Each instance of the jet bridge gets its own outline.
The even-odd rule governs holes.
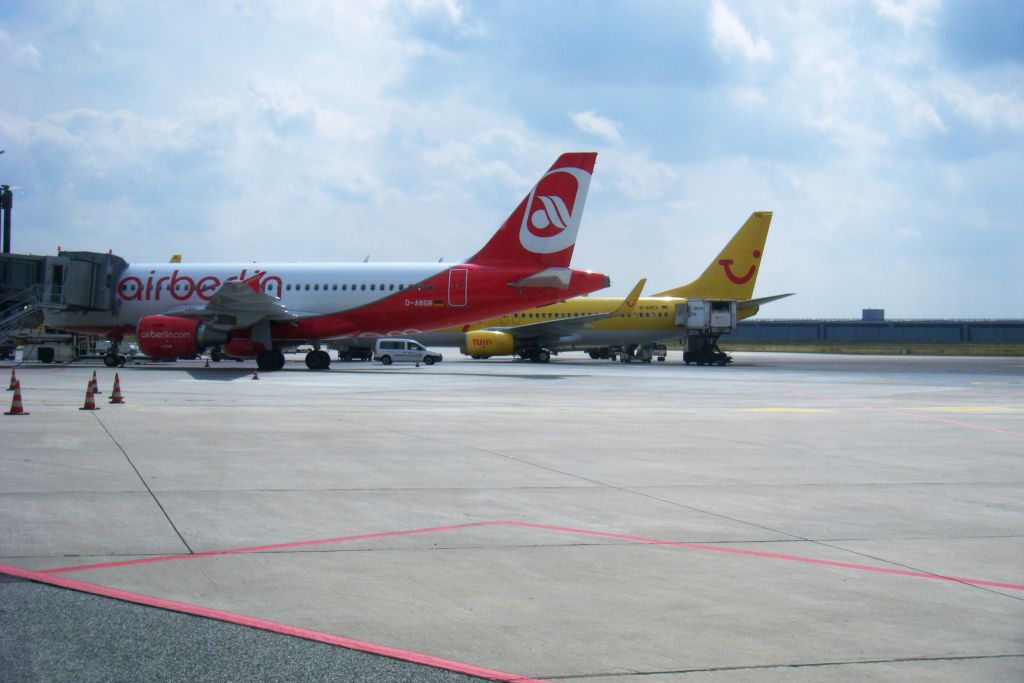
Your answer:
[[[22,329],[40,324],[42,310],[78,311],[116,311],[119,301],[116,295],[117,284],[128,265],[124,259],[110,253],[78,252],[59,252],[57,256],[44,256],[4,253],[0,255],[0,346],[7,347],[13,346],[12,338]]]
[[[0,254],[0,288],[5,306],[17,303],[31,304],[41,308],[53,308],[82,311],[112,311],[117,307],[116,287],[118,280],[128,265],[124,259],[111,253],[75,252],[64,251],[55,256],[41,256],[17,254]]]

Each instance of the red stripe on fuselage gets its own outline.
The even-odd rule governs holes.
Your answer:
[[[549,304],[604,287],[604,275],[574,270],[568,289],[542,288],[515,288],[507,284],[533,274],[527,269],[502,269],[462,264],[457,267],[469,270],[467,305],[455,307],[435,305],[437,298],[447,298],[448,270],[440,273],[417,285],[361,307],[326,315],[301,319],[297,321],[272,325],[272,335],[275,340],[308,340],[347,336],[401,334],[433,330],[479,321],[509,312]]]

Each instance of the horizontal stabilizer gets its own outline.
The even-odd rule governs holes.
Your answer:
[[[568,289],[571,277],[571,269],[565,268],[553,267],[538,272],[515,281],[509,283],[510,286],[517,287],[548,288]]]
[[[796,293],[788,293],[737,302],[737,310],[742,310],[754,307],[758,307],[764,304],[772,302],[794,295]]]

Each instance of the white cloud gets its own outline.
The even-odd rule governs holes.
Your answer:
[[[239,0],[220,0],[183,13],[142,3],[116,3],[116,12],[37,12],[0,32],[0,59],[9,66],[0,111],[3,181],[18,186],[17,250],[51,253],[54,246],[115,251],[137,261],[184,251],[190,260],[247,259],[324,260],[459,258],[483,242],[561,151],[597,145],[601,150],[575,264],[611,274],[620,293],[645,275],[653,292],[697,275],[753,209],[776,211],[758,293],[800,292],[763,310],[768,317],[858,314],[861,307],[875,304],[914,315],[1023,315],[1022,303],[977,295],[1011,272],[1018,284],[1024,236],[1013,228],[1024,202],[1015,184],[1024,172],[1024,102],[1019,65],[964,71],[929,30],[940,16],[929,3],[766,3],[712,0],[706,6],[616,3],[616,25],[578,21],[578,7],[423,0],[253,2],[240,17]],[[650,78],[650,60],[606,37],[639,34],[667,64],[690,58],[702,68],[717,58],[756,68],[707,68],[698,81],[670,70]],[[680,46],[675,23],[681,15],[708,38]],[[558,65],[542,49],[558,31]],[[916,289],[897,286],[899,277],[922,283]],[[536,30],[540,13],[551,32]]]
[[[954,76],[944,76],[937,81],[934,86],[937,93],[944,98],[958,111],[963,115],[987,128],[1005,127],[1014,130],[1024,130],[1024,101],[1017,92],[982,94],[964,80]]]
[[[907,0],[900,2],[893,0],[875,0],[876,10],[879,16],[894,21],[902,26],[905,32],[917,26],[930,24],[934,14],[941,6],[940,0]]]
[[[16,40],[5,31],[0,30],[0,50],[6,53],[13,64],[17,66],[38,70],[42,67],[42,55],[38,49],[31,43],[20,42]]]
[[[737,15],[720,0],[714,0],[709,17],[712,34],[712,44],[718,51],[727,56],[738,54],[748,60],[753,61],[771,61],[773,57],[773,51],[769,42],[763,38],[754,38]]]
[[[910,226],[906,226],[897,230],[897,236],[903,239],[917,239],[923,236],[921,232],[917,228]]]
[[[584,111],[582,112],[570,113],[570,117],[577,128],[582,131],[603,138],[608,141],[616,143],[621,142],[620,124],[598,115],[592,111]]]

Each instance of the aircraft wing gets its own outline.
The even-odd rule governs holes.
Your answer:
[[[231,281],[223,283],[204,306],[184,306],[168,310],[165,314],[183,317],[196,317],[205,319],[213,326],[220,329],[231,330],[250,327],[260,322],[267,321],[273,322],[294,320],[304,316],[300,313],[290,312],[284,307],[279,299],[258,290],[258,282],[254,277],[244,281]]]
[[[609,312],[553,319],[516,326],[487,328],[494,331],[513,332],[517,338],[524,339],[541,337],[558,338],[574,333],[594,322],[630,312],[636,307],[641,292],[647,280],[642,278],[631,291],[615,309]]]
[[[750,308],[755,308],[767,303],[771,302],[794,295],[794,292],[766,297],[746,300],[737,302],[737,310],[742,310]]]

